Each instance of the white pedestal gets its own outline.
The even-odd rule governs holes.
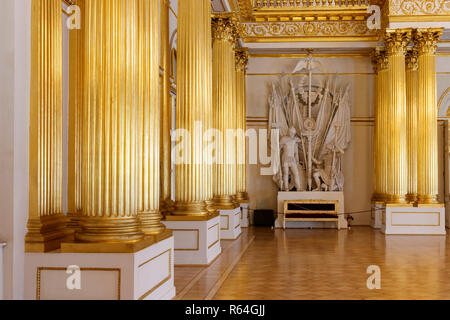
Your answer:
[[[275,222],[275,228],[283,228],[284,216],[283,212],[284,208],[284,200],[332,200],[339,201],[338,210],[340,228],[347,228],[347,222],[344,216],[345,209],[344,208],[344,196],[343,192],[278,192],[277,205],[277,218]],[[286,223],[286,228],[337,228],[337,223],[328,221],[321,222],[321,221],[308,222],[298,221],[290,221]]]
[[[175,238],[175,265],[201,265],[205,266],[212,262],[221,252],[220,239],[220,218],[217,214],[207,220],[191,221],[193,220],[165,220],[161,221],[166,225],[167,228],[172,230]]]
[[[135,253],[61,253],[57,251],[49,253],[25,253],[25,299],[30,300],[154,300],[171,299],[175,296],[173,258],[174,237],[172,236],[166,239],[149,246]],[[67,282],[77,276],[77,272],[66,273],[69,266],[79,267],[79,277],[81,285],[80,289],[68,289]]]
[[[3,300],[3,275],[3,249],[6,245],[6,243],[0,243],[0,300]]]
[[[220,216],[220,222],[221,228],[220,235],[221,239],[234,239],[238,238],[241,233],[241,211],[240,207],[234,209],[228,210],[219,210]]]
[[[382,224],[382,213],[384,209],[384,205],[385,204],[381,203],[374,202],[373,204],[372,202],[371,215],[371,227],[375,229],[380,229]]]
[[[386,234],[408,234],[431,235],[446,235],[445,226],[445,207],[397,207],[387,206],[383,212],[382,210],[382,222],[381,231]]]
[[[450,202],[447,202],[445,208],[446,225],[447,228],[450,228]]]
[[[245,228],[249,227],[249,217],[248,213],[249,203],[242,203],[240,204],[241,210],[241,222],[240,220],[241,227]]]

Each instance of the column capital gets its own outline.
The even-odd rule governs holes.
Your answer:
[[[412,29],[386,29],[384,36],[384,41],[386,49],[389,55],[404,55],[406,52],[406,48],[411,39]]]
[[[371,61],[374,69],[374,72],[377,73],[383,70],[387,69],[389,64],[388,61],[386,50],[378,48],[376,48],[376,49],[372,51],[371,57]]]
[[[234,44],[237,40],[239,38],[240,34],[241,27],[237,18],[234,14],[230,13],[225,13],[221,14],[212,14],[212,36],[214,40],[217,39],[226,40]]]
[[[436,53],[437,45],[439,39],[443,32],[443,28],[428,28],[424,29],[416,29],[413,35],[413,39],[417,49],[419,55],[424,54],[430,54],[434,55]]]
[[[405,59],[406,63],[406,69],[409,70],[417,71],[418,69],[418,52],[416,48],[412,48],[414,49],[408,49],[406,55]]]
[[[235,51],[236,64],[236,68],[237,70],[246,71],[248,62],[248,48],[237,48]]]

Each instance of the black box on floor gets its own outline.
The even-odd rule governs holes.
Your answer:
[[[257,226],[266,226],[270,227],[274,226],[275,217],[274,216],[274,212],[273,210],[269,210],[257,209],[259,210],[254,210],[254,225]]]

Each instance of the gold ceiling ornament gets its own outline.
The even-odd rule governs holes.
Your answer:
[[[63,116],[62,83],[63,74],[62,67],[62,42],[57,40],[62,38],[61,17],[62,4],[60,0],[31,0],[31,65],[30,118],[29,135],[30,139],[29,150],[29,206],[27,227],[28,231],[25,237],[25,252],[45,252],[58,249],[62,241],[67,240],[73,235],[73,231],[67,228],[68,219],[64,216],[62,203],[63,181]]]
[[[239,9],[240,16],[245,20],[251,18],[254,6],[253,3],[254,0],[229,0],[235,3],[237,2],[237,6]]]
[[[384,38],[385,46],[389,55],[405,55],[406,51],[406,47],[411,39],[412,29],[386,29],[384,34]]]
[[[214,40],[219,39],[223,39],[228,41],[234,44],[239,37],[239,28],[240,28],[238,19],[234,13],[222,13],[220,14],[213,14],[211,19],[212,25],[212,35]]]
[[[428,28],[424,29],[416,29],[413,35],[416,46],[420,55],[425,53],[435,55],[439,39],[442,35],[443,31],[443,28]]]

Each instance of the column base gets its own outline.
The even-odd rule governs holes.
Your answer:
[[[382,224],[382,212],[384,209],[384,202],[377,201],[373,201],[375,202],[372,202],[371,215],[371,227],[375,229],[380,229]]]
[[[249,203],[242,203],[240,204],[241,212],[241,218],[240,220],[241,228],[245,228],[249,227],[249,218],[248,213]]]
[[[388,204],[382,212],[382,221],[381,232],[387,235],[402,234],[429,235],[445,235],[445,209],[443,205],[437,206],[421,206],[417,207],[407,206],[398,206],[394,204]]]
[[[172,230],[175,240],[175,265],[200,265],[204,266],[208,265],[221,253],[220,238],[220,218],[218,213],[203,217],[195,216],[190,217],[184,216],[167,216],[162,221],[168,229]]]
[[[64,241],[71,241],[74,237],[74,230],[67,227],[69,221],[65,215],[57,214],[57,215],[37,217],[29,219],[27,223],[28,232],[25,237],[25,252],[49,252],[60,248],[61,243]]]
[[[27,253],[25,257],[25,299],[30,300],[159,300],[172,299],[175,295],[173,261],[174,237],[170,236],[160,241],[147,245],[133,253],[107,253],[73,252]],[[78,274],[81,285],[80,289],[70,289],[69,285],[74,285]],[[66,272],[69,266],[76,266],[78,271]]]
[[[220,228],[221,226],[220,235],[221,239],[234,239],[238,238],[242,231],[241,228],[241,209],[242,208],[238,207],[233,209],[227,210],[219,210],[220,216]]]

